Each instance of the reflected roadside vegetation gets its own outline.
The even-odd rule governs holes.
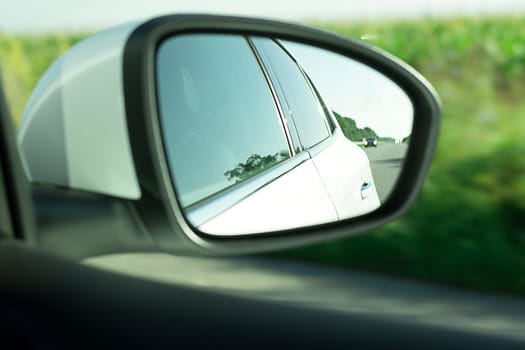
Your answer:
[[[412,209],[400,219],[374,232],[351,238],[281,253],[285,257],[414,277],[474,288],[525,294],[525,144],[525,37],[524,14],[512,17],[488,18],[432,19],[362,23],[316,23],[321,27],[357,38],[373,38],[369,43],[379,46],[406,61],[417,69],[437,88],[444,106],[442,128],[437,153],[422,193]],[[7,95],[15,121],[19,119],[24,105],[37,79],[51,61],[85,35],[61,34],[35,37],[0,34],[0,58]],[[335,108],[343,116],[353,117]]]
[[[236,183],[242,181],[251,177],[263,171],[284,160],[289,158],[289,154],[287,150],[270,155],[262,156],[258,154],[253,154],[244,162],[239,164],[234,168],[225,172],[224,175],[227,177],[228,181],[232,181]]]
[[[387,137],[382,137],[377,134],[373,129],[369,127],[359,128],[356,123],[352,118],[348,117],[344,117],[340,114],[334,111],[332,111],[342,129],[345,136],[350,140],[354,142],[364,141],[369,138],[374,138],[380,142],[387,143],[393,143],[400,144],[400,143],[408,145],[410,140],[410,135],[400,138]]]

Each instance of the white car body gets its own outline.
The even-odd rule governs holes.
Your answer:
[[[203,224],[197,226],[200,231],[222,236],[267,232],[321,224],[359,216],[373,211],[381,205],[375,186],[369,160],[364,151],[346,138],[338,127],[331,137],[323,142],[322,149],[303,163]]]

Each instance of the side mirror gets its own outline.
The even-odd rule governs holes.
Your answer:
[[[138,216],[142,228],[166,251],[212,254],[244,253],[293,246],[352,234],[384,224],[401,214],[417,195],[429,166],[437,138],[440,108],[435,91],[417,72],[389,54],[360,42],[308,27],[265,20],[203,15],[174,15],[122,26],[95,35],[79,44],[54,63],[38,84],[24,114],[19,136],[19,144],[27,173],[32,182],[69,188],[127,200]]]

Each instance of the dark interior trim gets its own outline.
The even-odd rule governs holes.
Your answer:
[[[5,226],[0,224],[0,230],[5,230],[4,234],[10,237],[18,239],[24,239],[30,242],[34,242],[35,238],[34,233],[34,219],[29,189],[29,185],[22,167],[21,161],[15,139],[15,129],[12,122],[3,88],[1,76],[0,77],[0,173],[0,215],[0,220],[6,220]]]
[[[233,349],[422,349],[523,349],[523,342],[496,335],[392,319],[384,315],[337,311],[240,297],[200,288],[165,284],[143,280],[93,268],[47,254],[19,243],[0,243],[0,282],[0,299],[2,339],[14,340],[23,347],[52,349],[63,348],[69,349],[132,348],[154,349],[161,348],[190,349],[194,348]]]

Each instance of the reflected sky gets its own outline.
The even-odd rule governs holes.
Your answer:
[[[390,137],[400,140],[410,135],[413,121],[413,107],[407,95],[394,83],[376,71],[360,63],[337,54],[310,46],[286,41],[282,42],[296,58],[310,77],[330,108],[343,116],[353,118],[359,128],[370,127],[381,137]]]

